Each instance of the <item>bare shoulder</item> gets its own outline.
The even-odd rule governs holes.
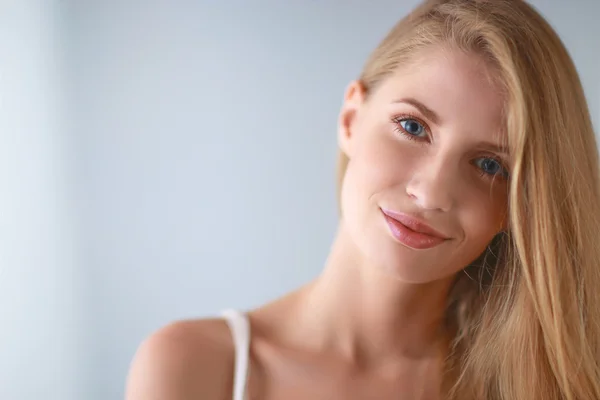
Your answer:
[[[194,399],[221,400],[231,399],[232,394],[234,359],[234,347],[230,332],[226,322],[220,319],[207,319],[203,320],[178,321],[162,328],[145,339],[139,347],[131,364],[126,387],[126,400],[190,400]]]

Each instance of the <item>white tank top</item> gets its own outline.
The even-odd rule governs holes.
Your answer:
[[[234,344],[235,352],[234,382],[233,393],[233,400],[246,400],[246,385],[249,369],[250,333],[250,325],[247,316],[243,313],[239,311],[230,309],[222,312],[221,315],[226,321],[231,331]]]

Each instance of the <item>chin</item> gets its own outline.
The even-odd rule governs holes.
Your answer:
[[[366,258],[369,264],[401,282],[415,284],[424,284],[447,279],[455,275],[461,268],[453,268],[451,262],[441,263],[440,260],[448,261],[448,253],[443,249],[443,245],[434,248],[423,250],[416,250],[405,246],[388,237],[387,240],[377,240],[376,243],[365,244]]]
[[[400,282],[412,284],[427,284],[446,279],[456,274],[454,271],[444,273],[443,271],[439,271],[439,265],[429,265],[429,266],[422,264],[418,265],[405,262],[401,262],[394,264],[390,263],[380,264],[380,269],[389,276],[394,278]]]

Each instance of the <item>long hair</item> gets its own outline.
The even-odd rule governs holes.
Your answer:
[[[576,69],[568,53],[555,31],[533,7],[520,0],[430,0],[424,2],[394,27],[368,59],[360,78],[368,94],[400,66],[410,62],[416,51],[431,45],[439,45],[485,57],[503,91],[507,140],[513,162],[509,186],[509,231],[495,238],[480,259],[465,268],[458,276],[448,299],[447,320],[455,328],[451,351],[446,362],[445,391],[451,399],[600,400],[600,182],[597,147],[588,108]],[[341,186],[348,160],[344,153],[339,153],[338,180]]]

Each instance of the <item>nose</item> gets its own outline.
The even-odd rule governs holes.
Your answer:
[[[454,206],[456,190],[461,190],[457,187],[458,180],[451,178],[456,170],[450,161],[439,155],[435,157],[427,157],[422,160],[414,170],[412,175],[406,186],[406,193],[413,201],[417,206],[424,210],[433,211],[442,211],[447,212]]]

